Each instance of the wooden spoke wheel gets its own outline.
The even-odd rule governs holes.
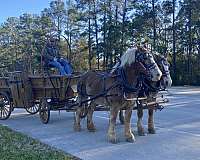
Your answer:
[[[27,107],[25,108],[27,112],[31,114],[35,114],[38,113],[38,112],[40,108],[40,104],[38,103],[34,104],[33,106]]]
[[[9,118],[12,111],[12,108],[10,100],[7,94],[5,93],[0,93],[0,120],[5,120]]]
[[[40,107],[39,112],[40,118],[42,122],[42,123],[47,124],[49,122],[50,116],[50,106],[47,101],[46,99],[43,99],[40,104]]]

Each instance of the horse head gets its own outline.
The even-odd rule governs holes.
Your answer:
[[[165,56],[162,55],[158,53],[156,53],[154,54],[155,60],[160,69],[162,73],[161,81],[161,85],[163,88],[167,88],[171,87],[172,83],[172,79],[170,75],[169,64],[167,59],[167,55]]]
[[[155,82],[159,81],[161,79],[162,73],[155,61],[153,56],[151,52],[144,48],[140,48],[138,47],[136,51],[135,60],[137,62],[139,62],[143,64],[144,66],[148,71],[150,76],[149,75],[149,80]]]

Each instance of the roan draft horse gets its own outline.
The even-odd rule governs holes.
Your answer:
[[[162,73],[161,79],[157,82],[150,81],[146,79],[144,82],[144,93],[147,97],[147,99],[142,101],[141,100],[139,105],[138,103],[137,116],[138,116],[137,125],[138,135],[140,136],[144,136],[145,134],[142,122],[143,114],[143,109],[141,105],[144,101],[148,103],[152,102],[156,102],[156,97],[158,96],[158,92],[166,89],[167,88],[171,87],[172,83],[172,80],[170,75],[169,64],[167,58],[167,56],[164,56],[158,53],[154,53],[154,58],[156,62]],[[151,134],[155,134],[154,119],[154,110],[150,107],[149,106],[148,113],[148,133]],[[119,115],[120,121],[123,125],[124,122],[124,119],[123,112],[121,109]]]
[[[131,130],[131,123],[130,123],[132,112],[133,107],[138,95],[141,85],[141,80],[142,75],[149,78],[149,80],[154,81],[159,81],[162,75],[160,70],[155,62],[151,53],[142,48],[133,48],[127,50],[120,59],[121,63],[113,69],[111,73],[104,74],[96,71],[89,71],[84,74],[81,78],[78,84],[78,99],[81,105],[84,105],[80,102],[87,99],[91,99],[90,104],[88,107],[87,122],[87,127],[89,131],[95,131],[95,128],[92,117],[96,106],[99,105],[105,106],[109,106],[110,110],[110,116],[108,134],[108,138],[111,143],[116,143],[117,139],[115,129],[116,120],[118,113],[120,109],[125,108],[125,135],[126,141],[131,142],[135,141],[134,135]],[[81,106],[77,110],[75,115],[75,119],[74,126],[75,131],[80,131],[81,127],[80,122]]]
[[[156,102],[156,98],[158,97],[158,92],[166,89],[167,88],[171,87],[172,83],[172,80],[170,74],[169,68],[169,64],[167,60],[167,57],[164,57],[164,56],[157,53],[153,55],[155,56],[154,57],[156,62],[160,69],[162,73],[161,79],[157,83],[153,82],[147,80],[146,91],[147,99],[146,101],[147,103],[152,102]],[[148,110],[148,133],[151,134],[155,134],[154,117],[154,109],[151,108],[151,106]],[[138,135],[143,136],[145,135],[144,129],[142,123],[143,111],[142,107],[138,107],[137,113],[138,119],[137,123]]]

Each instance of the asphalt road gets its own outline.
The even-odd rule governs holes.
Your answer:
[[[96,112],[94,118],[97,130],[95,133],[91,133],[86,130],[86,119],[82,121],[82,131],[77,133],[73,131],[73,113],[61,112],[60,114],[57,112],[51,112],[50,124],[45,125],[41,123],[38,115],[30,115],[22,109],[15,110],[7,121],[0,121],[0,123],[20,132],[24,133],[45,143],[86,160],[109,160],[113,159],[118,160],[193,160],[200,160],[200,87],[175,87],[170,89],[169,101],[165,110],[155,112],[155,123],[157,134],[154,135],[138,136],[136,132],[136,112],[133,113],[132,120],[132,125],[136,138],[136,143],[126,143],[123,134],[123,125],[117,124],[117,132],[119,139],[119,144],[110,144],[107,140],[106,134],[108,127],[108,120],[109,112]],[[144,123],[145,129],[147,132],[147,117],[145,113],[144,118]]]

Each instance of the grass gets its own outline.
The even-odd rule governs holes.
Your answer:
[[[0,160],[78,160],[78,158],[74,157],[56,149],[49,146],[40,142],[39,141],[12,130],[7,127],[3,126],[0,125]]]

